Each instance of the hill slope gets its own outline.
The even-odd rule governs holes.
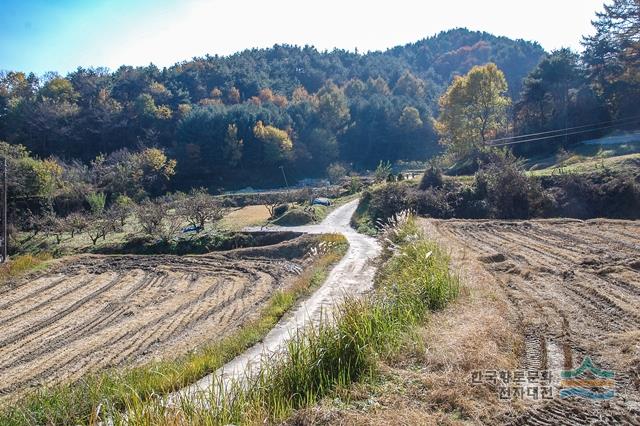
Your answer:
[[[350,163],[357,168],[374,168],[380,160],[423,160],[439,149],[431,121],[437,107],[437,99],[454,75],[467,72],[472,66],[493,60],[505,73],[513,94],[518,93],[522,80],[546,53],[538,44],[457,28],[417,42],[385,51],[360,54],[339,50],[320,52],[314,48],[278,45],[271,48],[246,50],[227,57],[207,56],[186,61],[167,68],[123,66],[113,72],[103,69],[80,69],[66,76],[50,76],[40,81],[36,76],[10,72],[0,77],[0,140],[23,145],[39,156],[55,155],[64,159],[91,160],[101,153],[107,154],[123,149],[137,149],[140,145],[164,147],[178,162],[176,188],[203,184],[212,187],[279,184],[281,164],[295,177],[323,174],[332,162]]]

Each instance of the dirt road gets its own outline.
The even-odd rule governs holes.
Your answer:
[[[236,251],[202,256],[83,256],[55,267],[50,271],[0,289],[0,398],[33,387],[76,379],[89,372],[123,364],[131,365],[153,358],[185,353],[214,338],[226,335],[257,314],[257,309],[278,289],[286,285],[289,278],[301,272],[300,260],[273,259],[268,256],[260,257],[260,249],[253,249],[250,257]]]
[[[171,395],[168,401],[175,402],[181,398],[187,398],[191,401],[208,401],[215,386],[254,375],[263,357],[269,357],[281,350],[292,334],[317,321],[324,315],[329,315],[336,303],[343,299],[345,295],[357,295],[371,289],[375,268],[371,261],[380,252],[377,240],[358,233],[349,226],[350,220],[358,204],[358,199],[335,209],[321,224],[296,227],[286,227],[287,230],[318,234],[323,233],[341,233],[348,239],[350,246],[346,255],[334,268],[325,282],[314,294],[288,315],[267,335],[263,341],[212,374],[205,377],[196,383]],[[282,230],[275,227],[270,229],[274,231]]]
[[[597,367],[615,372],[615,398],[608,401],[557,397],[549,402],[536,402],[523,414],[511,420],[516,425],[640,424],[640,222],[600,220],[580,221],[571,220],[497,221],[435,221],[430,221],[439,235],[438,240],[452,242],[452,246],[463,247],[468,256],[476,257],[493,276],[508,298],[513,316],[524,336],[522,368],[529,370],[550,370],[555,378],[552,384],[559,385],[559,371],[578,367],[586,356],[590,356]]]

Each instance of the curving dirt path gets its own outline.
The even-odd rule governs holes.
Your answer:
[[[293,312],[284,317],[274,329],[270,331],[261,343],[253,347],[218,370],[195,383],[169,396],[169,403],[175,403],[184,397],[190,401],[200,401],[206,403],[219,386],[227,386],[231,381],[243,380],[255,374],[263,358],[272,356],[283,350],[288,339],[296,332],[318,321],[325,315],[329,315],[338,302],[346,295],[351,296],[361,294],[371,289],[376,268],[371,261],[379,254],[379,245],[375,239],[358,233],[350,227],[350,220],[358,204],[357,199],[336,209],[321,224],[296,227],[286,227],[287,230],[316,234],[327,233],[341,233],[346,237],[350,245],[348,251],[341,261],[334,267],[324,284],[310,297],[299,305]],[[272,227],[267,230],[278,231],[284,228]]]

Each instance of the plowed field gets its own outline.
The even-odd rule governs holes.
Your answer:
[[[276,259],[260,256],[260,249],[252,249],[251,252],[194,256],[83,256],[54,267],[49,271],[0,288],[0,397],[35,386],[76,379],[89,371],[125,364],[131,365],[156,357],[174,356],[188,351],[207,341],[224,336],[257,314],[261,305],[278,289],[286,285],[289,278],[301,271],[301,260]]]
[[[588,355],[599,368],[615,372],[615,397],[607,401],[557,397],[551,401],[532,403],[525,413],[512,420],[516,425],[640,424],[640,222],[600,220],[581,221],[567,220],[505,221],[432,221],[444,241],[448,240],[465,248],[467,254],[481,261],[505,292],[524,338],[522,368],[529,370],[550,370],[556,379],[554,385],[559,385],[559,371],[577,368]]]

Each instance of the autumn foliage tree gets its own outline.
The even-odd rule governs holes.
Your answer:
[[[511,102],[507,94],[508,89],[505,77],[495,64],[490,63],[484,66],[477,66],[473,68],[464,76],[456,77],[445,93],[440,99],[440,115],[435,123],[435,127],[440,136],[440,141],[450,152],[459,157],[463,157],[474,150],[481,149],[490,138],[494,137],[500,132],[505,130],[507,125],[507,109]]]
[[[282,130],[270,125],[264,125],[262,121],[258,121],[253,129],[254,136],[263,143],[263,150],[264,160],[268,163],[275,163],[284,158],[293,148],[293,143],[289,135],[286,131]]]

